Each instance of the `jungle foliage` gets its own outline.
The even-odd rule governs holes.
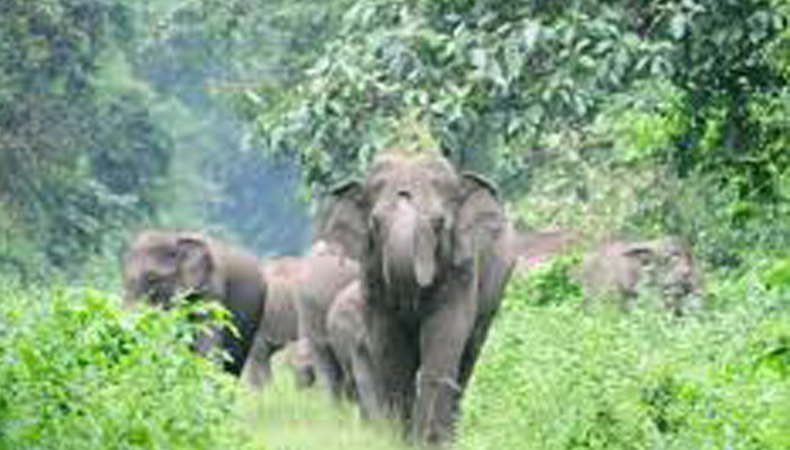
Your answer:
[[[129,232],[150,223],[193,228],[208,228],[253,247],[261,253],[296,252],[304,243],[308,228],[304,208],[291,194],[298,190],[298,167],[287,159],[275,164],[266,162],[259,151],[242,142],[244,113],[233,95],[265,80],[276,90],[296,81],[306,58],[317,50],[307,43],[327,33],[332,22],[314,6],[298,8],[288,13],[287,2],[269,3],[249,15],[237,5],[226,9],[221,2],[52,0],[37,2],[13,0],[0,4],[0,268],[32,279],[64,270],[74,274],[98,259],[115,265],[121,242]],[[243,14],[249,25],[237,29],[236,14]],[[285,239],[276,233],[279,228],[291,231]],[[314,34],[300,32],[303,26],[315,28]]]
[[[784,449],[790,444],[788,399],[790,395],[790,278],[773,267],[756,268],[745,278],[734,280],[718,280],[709,291],[705,313],[679,320],[661,312],[658,299],[642,298],[643,306],[630,315],[602,304],[593,315],[581,308],[581,293],[567,270],[569,260],[557,259],[545,265],[525,279],[516,279],[510,285],[504,308],[494,327],[465,400],[458,448],[479,450],[509,448],[574,449]],[[774,277],[782,278],[781,288],[765,281]]]
[[[667,449],[781,449],[790,446],[789,328],[790,244],[790,0],[327,0],[310,2],[230,0],[2,0],[0,12],[0,449],[36,448],[239,448],[260,438],[273,448],[314,448],[399,447],[398,439],[381,438],[345,409],[340,415],[321,399],[278,385],[274,395],[256,404],[256,422],[239,421],[235,387],[211,365],[186,351],[186,322],[179,314],[120,312],[114,295],[49,287],[57,273],[77,278],[117,278],[118,258],[130,233],[147,225],[199,228],[239,242],[260,255],[300,252],[309,236],[305,200],[345,177],[362,175],[375,152],[385,146],[438,147],[461,168],[479,171],[498,183],[512,213],[537,229],[572,228],[591,240],[677,234],[691,242],[705,275],[705,311],[684,320],[671,319],[647,304],[629,317],[609,310],[586,315],[579,309],[580,289],[570,280],[576,259],[560,260],[512,283],[462,407],[458,448]]]
[[[388,145],[438,146],[460,166],[479,170],[498,181],[509,199],[520,201],[519,212],[537,226],[570,225],[583,214],[593,235],[678,233],[699,244],[704,256],[716,266],[737,266],[744,262],[740,250],[787,248],[788,240],[788,207],[790,163],[787,141],[788,95],[786,2],[697,0],[675,1],[581,1],[557,2],[364,0],[355,3],[343,17],[338,35],[297,88],[266,97],[256,122],[261,140],[272,154],[289,154],[297,149],[306,183],[319,188],[363,170],[375,150]]]
[[[188,308],[166,313],[148,310],[135,315],[121,310],[118,298],[95,291],[66,288],[22,290],[18,284],[4,278],[0,286],[0,382],[0,448],[9,450],[35,448],[124,449],[170,449],[250,448],[250,434],[243,424],[237,408],[239,388],[227,374],[190,351],[188,345],[195,327],[187,320]]]
[[[124,50],[122,44],[134,36],[135,30],[130,16],[132,11],[121,3],[60,0],[34,2],[11,0],[0,5],[0,213],[0,251],[6,260],[37,258],[57,266],[84,261],[86,256],[99,251],[105,233],[138,217],[153,214],[157,208],[158,186],[166,174],[171,158],[169,137],[153,119],[145,94],[112,78],[107,72],[110,54]],[[27,249],[21,242],[33,243]]]

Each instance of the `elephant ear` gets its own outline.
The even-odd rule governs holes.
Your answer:
[[[366,251],[368,238],[366,221],[363,206],[363,185],[357,180],[350,180],[333,187],[321,204],[314,218],[313,243],[318,244],[322,242],[342,248],[346,256],[360,260]]]
[[[454,231],[454,244],[453,264],[459,267],[466,266],[474,263],[481,249],[488,248],[493,245],[504,229],[506,219],[498,190],[491,182],[479,175],[472,173],[463,173],[460,202],[457,210]]]
[[[211,278],[214,271],[214,263],[209,244],[206,239],[198,236],[185,236],[178,239],[177,244],[179,259],[179,274],[178,278],[184,289],[196,292],[204,292],[208,291],[211,284]]]

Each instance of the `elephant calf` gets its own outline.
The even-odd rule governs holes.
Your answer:
[[[253,386],[259,387],[271,379],[271,357],[290,343],[294,345],[289,354],[289,365],[294,369],[298,386],[303,387],[312,385],[315,377],[306,342],[299,342],[298,329],[297,299],[302,284],[307,280],[306,261],[301,257],[281,257],[265,263],[261,271],[268,288],[268,292],[265,312],[258,330],[245,370],[244,378]]]
[[[343,396],[343,378],[342,369],[331,346],[327,324],[327,318],[331,307],[340,292],[351,283],[360,278],[360,268],[357,262],[345,256],[340,249],[334,247],[319,239],[312,245],[310,253],[305,259],[308,278],[301,284],[298,303],[299,336],[307,344],[318,379],[336,399]]]
[[[377,383],[375,371],[372,364],[370,343],[364,322],[365,306],[361,285],[359,281],[355,281],[341,291],[332,305],[327,318],[327,326],[329,341],[335,357],[340,367],[340,382],[343,392],[349,399],[359,401],[363,418],[376,419],[383,419],[383,407],[380,395],[377,391]]]
[[[700,307],[696,294],[700,286],[699,276],[695,267],[690,247],[676,238],[669,237],[652,241],[632,242],[612,242],[587,255],[583,260],[578,272],[578,277],[583,286],[587,304],[591,297],[613,296],[621,300],[623,308],[627,310],[632,309],[640,287],[644,286],[655,289],[664,302],[664,306],[676,315],[680,316]]]
[[[226,328],[214,328],[211,332],[197,336],[195,350],[203,354],[220,345],[231,357],[224,365],[227,371],[238,376],[248,355],[254,336],[263,316],[266,300],[266,283],[260,275],[256,258],[231,249],[215,240],[198,233],[150,230],[142,233],[136,237],[124,262],[124,305],[129,308],[142,299],[157,307],[171,308],[174,296],[184,294],[190,299],[209,299],[219,301],[231,314],[232,322],[238,332],[238,336]]]

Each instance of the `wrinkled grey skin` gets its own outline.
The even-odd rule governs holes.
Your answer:
[[[384,411],[381,394],[376,390],[380,387],[377,381],[371,353],[370,340],[364,324],[365,307],[360,281],[353,282],[339,293],[328,314],[327,321],[328,335],[332,350],[341,369],[341,382],[343,392],[349,400],[359,401],[363,418],[378,420],[385,418],[379,415]]]
[[[245,368],[243,378],[254,387],[260,387],[269,382],[272,376],[271,367],[271,357],[290,343],[296,343],[299,338],[297,304],[300,290],[307,277],[306,261],[299,257],[282,257],[265,262],[261,271],[267,285],[267,300],[264,314]],[[299,363],[289,364],[293,370],[299,387],[308,387],[314,383],[315,376],[308,354],[302,350]]]
[[[467,383],[513,267],[514,255],[509,246],[513,231],[494,187],[477,175],[457,173],[447,160],[439,156],[392,151],[378,155],[363,183],[351,182],[334,189],[329,197],[346,202],[342,211],[325,210],[323,238],[328,242],[339,243],[351,257],[363,262],[362,294],[365,301],[365,326],[369,336],[372,364],[376,372],[375,378],[386,409],[381,415],[392,414],[408,427],[418,442],[436,444],[450,440],[460,397]]]
[[[136,237],[124,262],[124,305],[129,308],[143,300],[157,307],[170,308],[174,296],[184,294],[188,298],[217,300],[230,311],[233,323],[237,329],[239,336],[224,328],[214,328],[209,333],[200,335],[196,340],[195,350],[203,355],[220,345],[231,357],[224,364],[225,369],[236,376],[240,374],[264,311],[266,296],[266,285],[258,270],[258,262],[254,257],[235,251],[208,237],[197,233],[151,230],[142,233]]]
[[[300,288],[297,302],[300,339],[304,342],[313,364],[317,381],[338,400],[343,396],[343,380],[342,369],[331,347],[327,327],[327,316],[333,302],[341,290],[360,276],[359,264],[346,256],[339,247],[329,245],[318,238],[313,245],[309,254],[305,257],[306,269],[306,277]]]
[[[670,237],[651,241],[633,242],[611,242],[586,255],[578,271],[578,277],[584,288],[586,305],[593,297],[612,297],[621,301],[623,309],[632,310],[641,287],[654,288],[663,301],[665,307],[676,315],[681,316],[700,308],[698,293],[701,283],[689,246],[676,238]]]

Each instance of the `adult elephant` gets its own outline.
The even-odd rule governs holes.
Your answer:
[[[701,307],[698,295],[701,288],[701,278],[693,258],[690,246],[685,242],[675,237],[665,237],[653,240],[632,242],[614,241],[601,245],[598,249],[586,254],[580,266],[577,275],[584,289],[586,306],[593,298],[604,297],[611,297],[621,302],[621,307],[627,311],[633,309],[641,287],[652,288],[664,304],[664,307],[678,316],[685,315]]]
[[[219,301],[231,314],[231,320],[238,333],[224,327],[213,327],[209,333],[200,333],[196,340],[195,349],[203,355],[220,345],[231,357],[223,364],[227,371],[238,376],[241,372],[264,312],[266,300],[266,284],[259,271],[256,258],[234,250],[219,242],[199,233],[151,230],[139,234],[131,245],[130,250],[124,261],[124,304],[129,308],[143,299],[153,305],[167,309],[173,306],[173,298],[177,295],[186,295],[188,299],[207,299]]]
[[[261,269],[262,275],[267,285],[267,299],[264,314],[256,335],[253,347],[244,370],[244,377],[253,387],[260,387],[271,380],[271,358],[286,346],[292,345],[288,361],[295,374],[297,385],[302,388],[312,385],[315,378],[313,367],[304,343],[299,343],[297,302],[301,287],[307,280],[307,265],[305,259],[300,257],[279,257],[266,262]]]
[[[334,201],[342,200],[343,210],[330,215],[335,226],[328,226],[324,239],[345,244],[347,251],[362,262],[362,290],[365,301],[365,325],[370,338],[371,356],[383,401],[388,410],[411,428],[413,436],[420,442],[441,443],[450,438],[460,396],[469,379],[513,266],[514,256],[509,246],[512,230],[495,187],[480,176],[469,173],[459,174],[447,160],[438,154],[392,150],[382,153],[374,160],[364,182],[345,183],[330,192]]]

